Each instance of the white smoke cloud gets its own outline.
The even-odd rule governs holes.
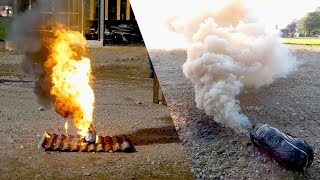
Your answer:
[[[231,127],[239,133],[247,131],[253,127],[247,116],[241,113],[240,103],[236,98],[240,93],[243,88],[250,87],[258,88],[270,84],[277,78],[284,77],[296,68],[296,59],[291,54],[287,47],[282,44],[279,35],[266,30],[265,26],[262,22],[255,18],[254,14],[249,5],[241,1],[234,1],[214,11],[203,10],[197,16],[186,18],[181,18],[177,17],[169,18],[167,23],[171,30],[183,34],[190,44],[187,49],[188,56],[187,61],[183,66],[183,73],[194,83],[195,93],[195,100],[198,108],[205,111],[206,114],[214,116],[215,121],[225,126]]]
[[[184,74],[194,83],[195,89],[195,100],[198,108],[213,116],[215,120],[225,126],[232,127],[238,132],[246,132],[252,126],[247,116],[241,113],[240,103],[236,98],[244,88],[252,87],[257,88],[270,84],[277,78],[284,77],[296,68],[296,61],[289,51],[280,41],[279,35],[275,33],[274,23],[266,22],[272,12],[265,10],[266,6],[271,3],[267,0],[225,0],[221,1],[203,0],[199,1],[171,0],[131,0],[139,26],[148,49],[165,49],[186,48],[188,56],[187,61],[183,66]],[[279,2],[272,1],[272,8],[282,9],[285,7],[278,7]],[[282,16],[279,14],[271,17]]]

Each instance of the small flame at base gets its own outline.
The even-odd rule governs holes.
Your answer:
[[[65,127],[66,135],[68,135],[68,130],[69,124],[68,126],[68,121],[66,121],[64,127]]]
[[[50,138],[51,137],[46,131],[44,135],[47,137],[45,138]]]

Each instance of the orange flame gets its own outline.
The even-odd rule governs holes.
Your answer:
[[[66,121],[64,126],[66,131],[66,135],[68,135],[68,130],[69,124],[68,126],[68,121]]]
[[[45,138],[50,138],[51,136],[46,132],[43,134],[47,137]]]
[[[80,135],[85,136],[93,129],[93,117],[94,103],[95,99],[93,90],[90,85],[92,84],[91,63],[89,58],[85,57],[87,53],[86,51],[87,45],[86,39],[79,32],[68,30],[62,27],[53,30],[54,35],[54,39],[49,46],[49,55],[44,65],[46,73],[51,75],[49,81],[51,81],[51,85],[50,94],[55,105],[57,113],[66,118],[71,114],[73,125],[77,128]],[[67,121],[65,125],[66,131],[68,126]]]

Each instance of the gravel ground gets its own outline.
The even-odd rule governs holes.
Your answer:
[[[181,68],[186,59],[186,52],[181,50],[173,51],[151,51],[150,54],[156,69],[157,74],[177,130],[185,148],[195,179],[253,179],[251,180],[259,179],[289,180],[298,179],[320,179],[320,123],[319,119],[320,111],[319,105],[320,97],[320,65],[319,61],[320,57],[320,47],[302,46],[290,46],[290,48],[297,58],[300,64],[298,70],[287,77],[279,79],[269,86],[258,89],[246,89],[238,98],[240,101],[243,112],[251,118],[253,123],[266,123],[298,137],[305,139],[314,149],[315,157],[313,164],[306,172],[301,174],[288,171],[277,164],[274,160],[258,151],[253,146],[247,137],[239,135],[229,128],[223,128],[210,117],[206,115],[195,107],[193,86],[191,82],[185,78]]]
[[[92,179],[193,179],[192,175],[181,143],[173,125],[172,120],[166,106],[152,104],[152,79],[147,78],[148,74],[147,53],[144,47],[123,47],[119,46],[89,50],[93,60],[93,69],[95,79],[94,88],[96,98],[95,119],[95,126],[98,133],[104,135],[110,135],[127,134],[133,141],[136,146],[137,152],[132,154],[120,153],[71,153],[45,152],[36,148],[38,142],[44,131],[59,133],[64,133],[64,126],[65,120],[56,113],[53,108],[39,111],[40,107],[33,92],[33,84],[28,77],[22,74],[19,67],[22,56],[14,52],[8,52],[3,49],[4,45],[0,41],[0,99],[1,103],[0,114],[0,145],[0,160],[2,164],[0,168],[0,179]],[[76,129],[72,128],[68,131],[74,135]]]

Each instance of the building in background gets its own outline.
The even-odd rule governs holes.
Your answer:
[[[107,43],[138,43],[143,41],[142,37],[133,13],[129,0],[7,0],[7,6],[11,7],[13,11],[13,16],[36,8],[38,2],[42,1],[40,8],[42,21],[49,27],[54,23],[62,24],[69,29],[79,31],[89,40],[97,41],[104,45]]]

